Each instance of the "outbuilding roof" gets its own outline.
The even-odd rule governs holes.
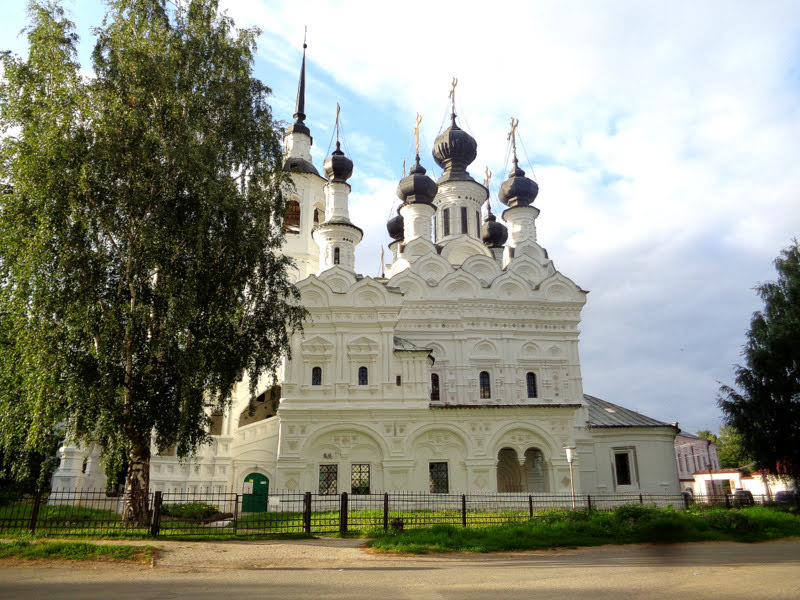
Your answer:
[[[648,427],[676,427],[675,425],[659,421],[623,407],[589,395],[584,394],[584,398],[588,404],[589,412],[589,426],[596,428]]]

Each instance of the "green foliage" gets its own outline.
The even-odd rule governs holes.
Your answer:
[[[217,0],[199,0],[174,6],[163,0],[110,0],[92,55],[93,78],[82,76],[76,61],[74,28],[56,1],[29,3],[29,59],[3,55],[4,78],[0,84],[0,162],[0,331],[7,344],[0,344],[0,446],[10,453],[20,448],[37,449],[61,421],[73,440],[99,443],[113,473],[118,473],[129,455],[128,489],[141,520],[145,519],[151,435],[160,450],[175,445],[179,456],[186,456],[208,438],[209,411],[223,409],[234,386],[246,372],[254,389],[262,375],[275,370],[288,347],[288,335],[305,315],[286,273],[291,261],[280,252],[286,178],[280,168],[279,133],[266,100],[271,90],[251,75],[257,30],[237,30],[230,18],[219,14]]]
[[[217,515],[221,514],[218,507],[202,502],[191,502],[187,503],[164,504],[162,507],[162,515],[172,517],[195,520],[204,520]]]
[[[735,429],[741,435],[741,444],[758,469],[770,469],[794,478],[795,482],[800,482],[800,342],[800,247],[796,239],[775,261],[779,279],[757,286],[756,291],[764,302],[764,309],[753,314],[743,354],[746,363],[735,367],[736,388],[723,386],[718,401],[727,424]]]
[[[635,505],[619,507],[612,511],[579,512],[582,517],[574,520],[570,518],[558,519],[552,513],[521,523],[479,528],[465,528],[449,525],[443,525],[401,532],[376,530],[369,532],[375,537],[366,544],[377,551],[414,553],[443,552],[484,552],[507,551],[614,544],[659,542],[664,543],[718,540],[752,542],[800,535],[800,516],[763,507],[755,507],[730,510],[715,508],[696,511],[680,511]]]
[[[721,468],[743,468],[752,462],[742,445],[742,437],[736,429],[730,426],[723,425],[719,429],[719,433],[715,434],[708,430],[702,430],[697,432],[698,436],[715,444],[717,449],[717,454]]]
[[[138,562],[150,562],[156,555],[158,550],[152,546],[109,545],[109,544],[98,545],[85,542],[53,541],[32,542],[26,539],[18,539],[8,543],[0,543],[0,558],[12,558],[28,560],[71,560],[75,561],[90,560],[104,560]]]

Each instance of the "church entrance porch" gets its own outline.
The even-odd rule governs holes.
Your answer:
[[[542,452],[537,448],[528,448],[521,457],[515,449],[507,447],[501,449],[498,454],[497,467],[497,492],[516,493],[522,492],[529,493],[545,493],[550,490],[549,477],[549,471]]]

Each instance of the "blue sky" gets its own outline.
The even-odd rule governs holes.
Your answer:
[[[308,27],[306,119],[314,138],[313,155],[318,168],[329,150],[337,101],[342,106],[345,149],[355,162],[350,214],[366,235],[357,252],[357,268],[366,275],[377,274],[381,246],[389,241],[383,225],[392,210],[404,159],[412,160],[415,112],[423,114],[421,149],[424,166],[438,175],[429,151],[447,113],[450,82],[456,76],[459,123],[479,141],[479,155],[469,170],[481,181],[486,165],[491,169],[495,213],[501,212],[495,196],[508,171],[506,138],[510,116],[520,118],[521,164],[540,184],[538,237],[559,270],[591,293],[583,313],[581,353],[584,391],[667,421],[677,421],[688,431],[719,426],[715,399],[719,381],[730,383],[752,312],[761,306],[752,287],[775,276],[771,260],[800,233],[800,4],[793,2],[511,2],[499,0],[472,10],[465,4],[406,2],[401,5],[359,1],[319,2],[306,1],[224,0],[222,4],[240,25],[262,28],[255,71],[274,91],[273,106],[276,117],[290,123],[293,111],[304,26]],[[89,71],[90,26],[99,24],[104,10],[98,1],[65,1],[82,36],[81,61]],[[26,40],[15,36],[24,25],[24,1],[15,0],[7,7],[0,28],[4,47],[24,54]]]

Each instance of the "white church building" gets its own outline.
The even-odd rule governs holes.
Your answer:
[[[169,453],[152,456],[150,477],[152,490],[195,492],[260,489],[354,494],[380,491],[569,493],[571,484],[566,448],[570,448],[576,494],[633,493],[677,494],[680,490],[673,446],[678,428],[583,393],[578,345],[581,312],[588,294],[558,270],[536,239],[538,185],[520,169],[514,152],[514,167],[499,192],[505,226],[489,211],[481,215],[490,191],[467,172],[476,155],[477,141],[459,127],[453,111],[450,126],[435,139],[432,158],[444,173],[435,181],[428,176],[417,153],[415,164],[397,186],[401,207],[388,224],[391,258],[383,277],[373,278],[355,273],[355,249],[364,235],[384,235],[361,230],[347,208],[353,164],[337,146],[320,173],[311,158],[312,135],[304,122],[305,64],[304,55],[294,121],[285,134],[285,166],[295,186],[286,213],[286,252],[296,261],[296,284],[309,315],[302,330],[291,337],[292,357],[254,399],[246,382],[238,386],[228,412],[213,417],[212,442],[183,463]],[[66,446],[52,484],[55,488],[101,487],[105,484],[97,454]]]

